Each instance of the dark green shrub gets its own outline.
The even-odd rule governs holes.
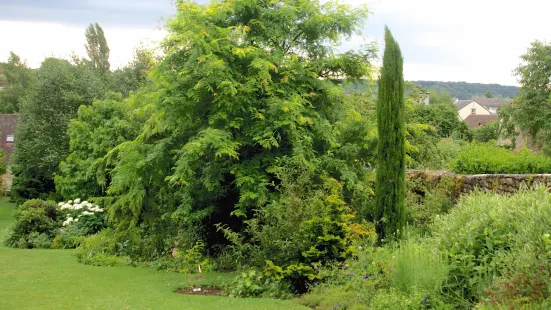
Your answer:
[[[522,174],[545,173],[551,173],[551,158],[539,153],[535,153],[527,149],[523,149],[517,152],[508,150],[504,148],[496,146],[490,143],[483,144],[481,143],[473,143],[464,147],[452,163],[452,169],[454,173],[469,174],[494,174],[501,173]]]
[[[498,139],[499,137],[499,122],[498,124],[497,120],[486,125],[474,130],[473,138],[475,141],[482,142],[488,142],[494,140],[494,141]]]
[[[14,223],[7,235],[4,244],[11,247],[28,248],[45,248],[49,247],[57,229],[60,227],[57,221],[58,213],[55,202],[33,199],[26,202],[18,207],[14,215]]]

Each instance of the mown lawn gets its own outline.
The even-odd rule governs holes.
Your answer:
[[[161,272],[146,268],[118,267],[94,267],[77,263],[72,250],[24,250],[8,248],[0,244],[0,309],[210,309],[308,309],[289,301],[266,299],[244,299],[209,296],[192,296],[173,293],[177,289],[186,285],[187,280],[185,275],[174,273]],[[6,228],[10,225],[14,206],[3,197],[0,201],[0,240],[4,239]],[[232,275],[219,273],[204,273],[202,277],[203,284],[215,284],[230,280]]]

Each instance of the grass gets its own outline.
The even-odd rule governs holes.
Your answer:
[[[267,299],[245,299],[211,296],[192,296],[173,293],[188,283],[185,275],[158,271],[147,268],[119,267],[95,267],[77,263],[72,250],[25,250],[8,248],[0,244],[0,309],[225,309],[308,309],[290,301]],[[0,198],[0,240],[3,240],[7,229],[11,223],[14,205],[5,198]],[[230,280],[232,275],[220,273],[203,273],[202,284],[212,285]]]

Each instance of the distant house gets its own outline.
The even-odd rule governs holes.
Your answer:
[[[486,125],[494,121],[498,121],[498,115],[494,114],[486,115],[481,115],[471,114],[464,119],[465,123],[472,129],[478,128]]]
[[[21,115],[15,114],[0,114],[0,135],[1,147],[5,155],[4,161],[9,161],[10,156],[15,143],[15,135],[14,133],[16,121]]]
[[[457,100],[455,104],[458,110],[458,113],[461,120],[464,120],[471,115],[491,115],[492,113],[486,108],[478,103],[477,101],[473,100]]]
[[[473,98],[474,102],[475,101],[488,110],[493,114],[498,114],[498,110],[500,106],[507,103],[508,101],[507,99],[499,98]]]

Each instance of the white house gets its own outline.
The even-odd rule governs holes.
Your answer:
[[[473,100],[480,104],[480,105],[484,107],[493,114],[498,114],[498,110],[500,106],[508,102],[508,100],[501,98],[473,98]]]
[[[468,116],[473,115],[489,115],[493,114],[486,108],[474,100],[459,100],[455,103],[458,110],[459,116],[461,120],[465,120]]]

